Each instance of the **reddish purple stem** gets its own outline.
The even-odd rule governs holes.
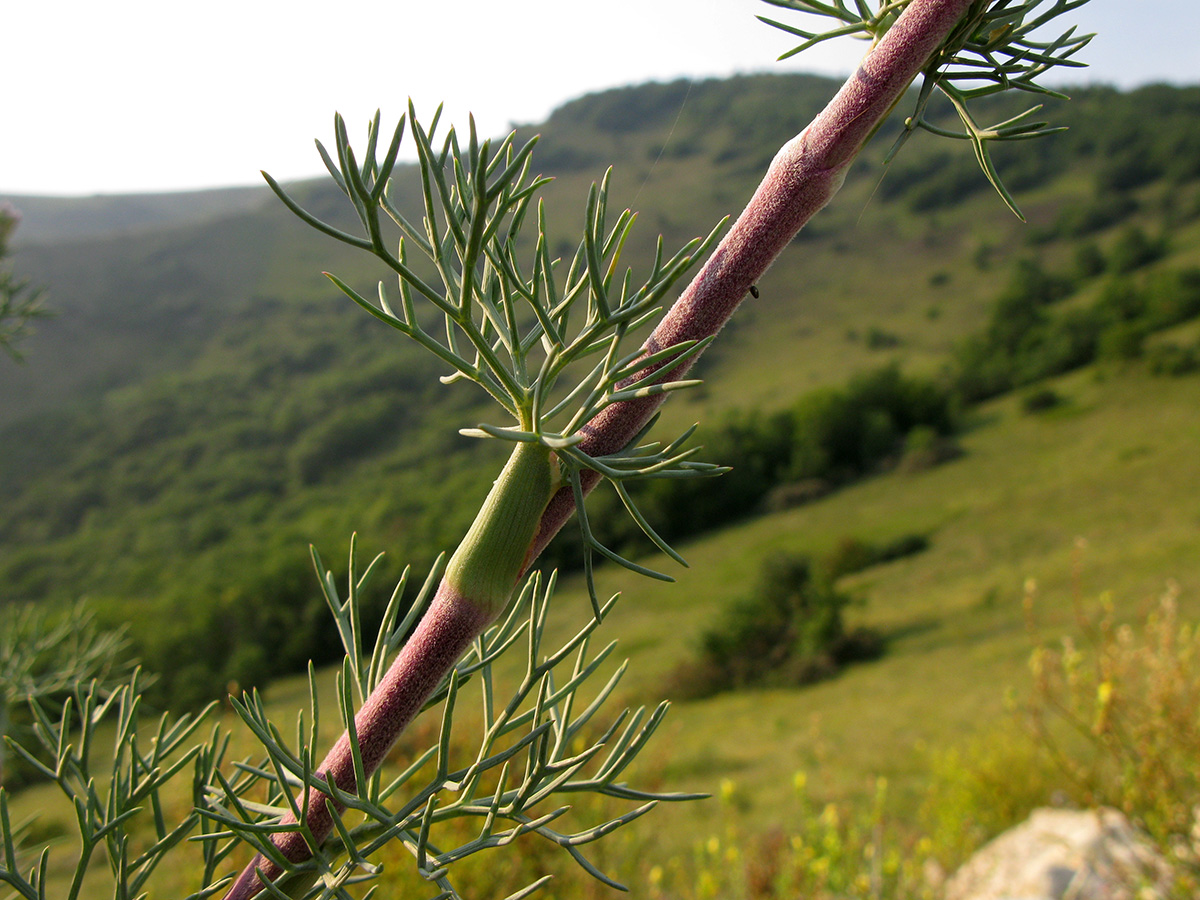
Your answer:
[[[443,582],[424,616],[373,693],[354,718],[365,772],[369,775],[377,769],[395,740],[419,712],[440,681],[488,625],[489,617],[476,605]],[[348,794],[356,791],[356,780],[348,733],[344,733],[317,770]],[[271,881],[281,875],[280,867],[258,853],[225,896],[227,900],[245,900],[264,890],[255,871],[258,869]],[[323,794],[310,789],[307,825],[319,843],[332,832],[332,819]],[[289,832],[273,838],[283,855],[293,862],[303,862],[312,854],[301,832]],[[294,824],[297,819],[289,816],[284,824]]]
[[[700,340],[718,334],[755,283],[802,228],[835,195],[858,152],[970,6],[972,0],[914,0],[824,110],[802,132],[779,151],[746,208],[686,290],[666,314],[647,342],[647,354],[687,341]],[[581,429],[586,437],[577,447],[594,458],[624,449],[647,423],[668,395],[612,404]],[[560,490],[547,506],[527,562],[531,563],[576,510],[573,493],[569,486]],[[667,382],[683,378],[699,356],[693,356],[664,377]],[[584,472],[584,494],[600,481],[598,472]],[[654,371],[653,366],[629,378],[632,383]]]
[[[717,334],[759,278],[802,228],[836,193],[859,150],[971,6],[973,0],[913,0],[841,90],[809,126],[780,150],[749,204],[690,285],[664,317],[646,344],[646,353]],[[380,685],[354,719],[367,773],[371,774],[441,680],[491,620],[473,602],[443,581],[431,606]],[[612,404],[584,427],[580,449],[593,457],[622,450],[640,432],[666,397],[660,396]],[[572,489],[559,489],[547,506],[525,563],[527,568],[575,511]],[[344,734],[319,768],[345,792],[355,791],[355,780],[348,736]],[[254,871],[257,866],[271,880],[281,874],[278,868],[259,854],[241,874],[225,900],[247,900],[264,889]],[[333,826],[322,794],[312,791],[307,824],[319,842],[328,836]],[[295,831],[274,839],[287,859],[297,863],[312,855],[302,836]],[[681,378],[696,360],[694,356],[666,375],[666,381]],[[584,472],[585,493],[596,485],[598,473]]]

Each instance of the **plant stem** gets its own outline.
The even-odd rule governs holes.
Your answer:
[[[522,570],[542,512],[557,483],[557,465],[546,448],[534,443],[518,443],[462,543],[452,558],[433,601],[382,680],[354,718],[364,773],[369,776],[376,770],[395,741],[475,639],[504,610]],[[356,791],[355,764],[348,733],[344,733],[317,770],[348,794]],[[225,900],[245,900],[263,890],[256,868],[272,881],[281,874],[279,867],[260,854],[244,869]],[[307,826],[318,843],[332,832],[333,822],[325,794],[310,788]],[[296,831],[279,834],[273,840],[287,859],[298,863],[312,856],[303,834]],[[290,816],[281,824],[294,826],[296,819]]]
[[[644,346],[646,355],[681,342],[705,338],[719,332],[750,289],[805,224],[832,199],[861,148],[975,0],[912,0],[895,24],[863,60],[859,68],[817,118],[779,151],[750,203],[691,284],[672,307]],[[548,454],[544,456],[546,481],[535,475],[531,445],[518,446],[462,546],[455,554],[432,604],[394,664],[355,719],[366,771],[371,773],[450,668],[504,606],[495,598],[499,589],[508,591],[575,510],[571,487],[559,487],[552,497]],[[594,457],[622,450],[644,426],[667,395],[613,404],[582,428],[581,450]],[[353,759],[345,733],[319,769],[345,791],[354,791]],[[225,900],[245,900],[262,890],[254,866],[272,880],[280,871],[260,855],[241,875]],[[527,523],[506,532],[503,519],[515,509],[522,518],[535,508],[537,518],[515,569],[502,547],[520,545]],[[309,826],[319,842],[330,833],[331,819],[320,794],[310,800]],[[302,837],[293,831],[275,839],[289,860],[300,862],[311,854]],[[532,479],[533,501],[523,501],[508,491],[520,492],[528,476],[515,473],[518,468]],[[666,379],[678,380],[694,363],[693,356]],[[596,472],[584,472],[587,491],[600,479]]]
[[[685,341],[698,341],[718,333],[751,289],[805,224],[837,194],[856,155],[969,9],[974,0],[913,0],[830,103],[803,131],[780,149],[746,208],[686,290],[664,317],[644,346],[644,356]],[[585,435],[578,448],[592,457],[621,451],[640,432],[666,398],[666,394],[612,404],[579,430]],[[569,486],[558,491],[544,513],[532,552],[535,558],[574,513],[575,497]],[[662,378],[666,381],[681,380],[698,358],[698,353]],[[599,482],[598,472],[582,473],[585,494]],[[671,363],[666,362],[631,376],[631,382]]]
[[[365,773],[369,775],[377,769],[395,740],[417,714],[441,680],[493,618],[488,612],[443,581],[431,604],[381,682],[354,718]],[[354,758],[345,732],[317,769],[343,792],[352,793],[357,789],[354,771]],[[251,861],[226,896],[226,900],[245,900],[264,890],[254,870],[260,869],[269,881],[281,875],[280,869],[260,854]],[[319,843],[332,832],[332,819],[323,794],[310,788],[307,826]],[[300,832],[286,832],[273,839],[285,857],[294,862],[305,861],[312,853]],[[295,824],[295,819],[290,817],[283,824]]]

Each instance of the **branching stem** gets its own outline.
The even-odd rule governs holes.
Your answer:
[[[823,111],[777,154],[750,202],[683,294],[666,314],[644,347],[644,356],[687,341],[700,341],[718,333],[751,289],[802,227],[833,198],[860,149],[972,5],[972,0],[913,0],[879,43],[866,55],[858,69]],[[665,399],[665,394],[613,404],[581,428],[580,451],[597,458],[622,449],[639,433]],[[576,510],[575,496],[569,487],[558,490],[542,518],[533,553],[540,553]],[[682,380],[699,354],[695,354],[664,377],[666,381]],[[596,472],[584,472],[584,494],[600,480]],[[671,365],[665,361],[657,363],[650,371]],[[629,380],[647,377],[644,369]]]
[[[417,714],[445,676],[492,619],[487,612],[443,581],[431,604],[381,682],[354,718],[363,767],[368,777],[376,770],[397,738]],[[357,789],[349,738],[345,732],[317,769],[343,792],[352,795]],[[264,890],[255,871],[260,870],[270,881],[281,875],[280,867],[258,854],[227,893],[226,900],[245,900]],[[309,790],[307,827],[318,843],[330,835],[334,825],[325,796]],[[294,831],[275,836],[274,841],[288,861],[300,862],[312,855],[300,831]]]
[[[695,361],[697,352],[678,364],[672,355],[661,359],[661,350],[706,340],[719,332],[752,287],[808,220],[833,198],[862,146],[970,9],[975,0],[913,0],[822,113],[778,153],[746,209],[644,345],[642,358],[660,355],[651,366],[628,377],[626,384],[645,380],[650,373],[672,369],[654,381],[679,381]],[[456,584],[476,589],[489,580],[484,573],[460,572],[444,579],[432,605],[384,679],[355,719],[357,736],[370,774],[442,679],[496,613],[494,597],[469,597]],[[641,433],[667,394],[651,392],[646,396],[611,404],[580,428],[579,450],[594,459],[622,451]],[[558,488],[543,510],[520,569],[526,569],[575,510],[576,500],[600,479],[596,471],[582,472],[582,491],[569,485]],[[342,791],[354,790],[353,757],[345,734],[320,768]],[[254,872],[257,865],[269,879],[280,870],[259,856],[243,873],[225,900],[245,900],[263,889]],[[331,821],[323,796],[309,801],[309,829],[318,842],[330,833]],[[310,854],[302,836],[294,831],[275,840],[289,860],[300,861]],[[545,482],[525,485],[536,494],[546,489]],[[603,298],[608,284],[597,284],[597,296]],[[592,269],[591,278],[601,278],[600,271]]]

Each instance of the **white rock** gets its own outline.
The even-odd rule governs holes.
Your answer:
[[[1108,809],[1089,811],[1039,809],[1024,823],[999,836],[972,856],[947,883],[945,900],[1148,900],[1161,897],[1171,874],[1158,853],[1119,811]]]

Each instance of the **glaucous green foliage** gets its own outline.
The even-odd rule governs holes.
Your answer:
[[[8,755],[7,740],[26,737],[30,725],[27,706],[32,700],[47,705],[55,705],[90,683],[100,696],[110,694],[125,680],[131,667],[126,658],[128,643],[124,628],[112,632],[98,628],[93,614],[83,603],[61,612],[28,605],[0,606],[0,785],[13,789],[30,772],[19,766],[14,771],[6,767]]]

